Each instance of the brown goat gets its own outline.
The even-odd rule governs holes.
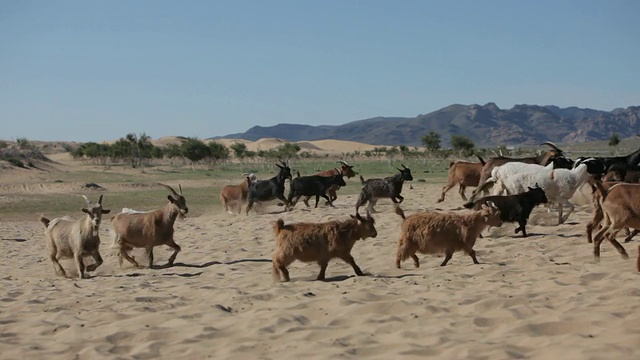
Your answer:
[[[454,252],[462,250],[472,258],[474,264],[479,264],[473,249],[477,238],[484,229],[490,226],[501,227],[500,210],[490,201],[487,205],[483,205],[481,209],[476,211],[444,212],[430,211],[413,214],[407,217],[398,205],[394,211],[403,218],[402,232],[398,242],[396,262],[396,267],[401,269],[401,262],[411,257],[417,269],[420,265],[416,252],[427,253],[444,253],[445,257],[440,266],[445,266],[452,257]]]
[[[296,223],[285,225],[282,219],[277,220],[274,225],[274,230],[276,238],[276,249],[273,254],[273,276],[276,281],[280,281],[282,275],[283,281],[291,281],[287,267],[296,260],[304,262],[317,262],[321,269],[316,280],[324,280],[326,269],[330,260],[334,258],[339,258],[351,265],[358,277],[364,275],[356,263],[350,252],[357,240],[376,237],[375,221],[369,214],[364,218],[357,214],[350,219],[342,221],[337,220],[321,223]]]
[[[447,192],[456,185],[459,185],[459,193],[462,199],[466,202],[467,200],[465,192],[467,186],[477,187],[479,182],[482,169],[486,162],[480,157],[476,155],[481,162],[453,161],[449,164],[448,179],[447,184],[443,187],[441,197],[436,201],[439,203],[444,201],[446,192]],[[488,190],[485,190],[485,196],[488,195]]]
[[[175,243],[173,236],[174,234],[174,222],[179,215],[182,219],[188,213],[188,209],[185,198],[182,194],[182,189],[179,185],[180,195],[168,185],[158,184],[168,189],[171,193],[168,197],[169,203],[162,208],[144,213],[120,213],[112,218],[112,229],[115,234],[114,241],[114,246],[118,247],[118,253],[120,266],[122,266],[123,259],[125,259],[135,266],[139,266],[135,259],[127,253],[134,248],[145,248],[149,262],[149,268],[153,268],[153,247],[161,245],[166,245],[170,247],[174,250],[168,261],[169,266],[173,265],[178,253],[181,249],[179,245]]]
[[[629,257],[625,249],[615,238],[618,232],[626,227],[640,229],[640,184],[619,183],[606,190],[600,182],[595,182],[596,187],[602,198],[600,205],[602,209],[603,217],[602,226],[599,231],[595,234],[593,239],[594,247],[594,257],[599,261],[600,253],[600,245],[605,238],[615,247],[625,260]]]
[[[595,183],[599,180],[589,180],[589,183],[592,189],[592,202],[593,210],[592,208],[593,216],[589,223],[587,223],[586,228],[587,239],[588,243],[592,243],[592,236],[595,226],[600,227],[603,217],[603,211],[601,206],[601,202],[603,198],[602,192],[598,191]],[[631,241],[633,237],[637,235],[640,231],[635,228],[632,233],[629,228],[625,226],[625,233],[627,236],[624,241],[626,243]],[[616,184],[621,184],[617,181],[606,181],[601,183],[603,189],[607,191]]]
[[[219,197],[222,204],[226,212],[232,214],[236,213],[240,215],[243,204],[247,201],[248,190],[252,183],[256,181],[256,177],[255,174],[248,174],[246,173],[242,175],[245,177],[242,183],[235,185],[226,185],[221,189]],[[234,206],[232,210],[230,210],[230,205]]]
[[[547,145],[552,148],[536,156],[522,158],[496,157],[490,158],[483,167],[481,173],[478,185],[473,192],[469,201],[474,202],[479,192],[484,190],[488,186],[487,181],[491,176],[493,168],[510,162],[521,162],[533,164],[538,164],[544,166],[548,165],[552,161],[554,157],[562,155],[563,151],[554,144],[548,141],[541,144],[542,145]]]

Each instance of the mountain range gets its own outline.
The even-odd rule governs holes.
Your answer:
[[[494,102],[483,105],[468,105],[454,104],[433,112],[412,117],[378,117],[355,121],[333,126],[325,125],[316,126],[296,124],[280,124],[273,126],[254,126],[245,132],[223,136],[217,138],[236,138],[254,141],[263,138],[278,138],[290,141],[309,141],[327,139],[347,140],[379,145],[398,145],[417,146],[421,145],[421,138],[432,130],[440,133],[443,146],[448,146],[452,135],[462,135],[468,137],[478,146],[519,145],[533,145],[545,141],[566,144],[608,139],[614,132],[621,138],[629,137],[640,133],[640,106],[632,106],[606,111],[574,107],[561,108],[557,106],[516,105],[510,109],[500,109]]]

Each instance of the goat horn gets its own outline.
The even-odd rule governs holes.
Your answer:
[[[101,205],[102,205],[103,194],[102,193],[99,197],[98,204]]]
[[[157,184],[161,186],[162,186],[169,190],[173,195],[178,196],[180,195],[173,189],[173,188],[168,185],[160,183]]]
[[[181,186],[181,184],[179,184],[179,188],[180,194],[181,196],[183,194]]]
[[[407,169],[405,165],[403,164],[400,165],[405,169]]]
[[[91,203],[90,201],[86,195],[81,195],[84,199],[89,207],[90,205],[91,207]]]
[[[347,162],[343,160],[340,160],[336,162],[339,163],[340,163],[346,166],[350,166]]]
[[[241,173],[241,177],[245,177],[250,176],[250,173],[246,173],[246,172],[242,174]]]
[[[564,152],[553,143],[549,141],[547,141],[540,144],[541,145],[545,145],[549,146],[555,150],[559,152]]]

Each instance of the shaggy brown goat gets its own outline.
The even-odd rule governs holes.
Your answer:
[[[475,264],[479,263],[473,250],[476,240],[482,231],[489,226],[501,227],[500,210],[490,201],[488,205],[482,205],[481,210],[475,211],[442,212],[430,211],[413,214],[407,217],[398,205],[394,211],[403,218],[402,232],[398,242],[396,262],[396,267],[401,269],[401,262],[411,257],[417,269],[419,265],[419,260],[415,253],[420,252],[425,254],[430,253],[439,253],[444,252],[445,257],[440,266],[445,266],[452,257],[453,253],[461,250],[470,256]]]
[[[276,238],[276,249],[273,254],[273,276],[276,281],[280,281],[282,275],[283,281],[291,281],[287,267],[296,260],[304,262],[317,262],[321,269],[316,280],[324,280],[327,266],[331,258],[339,258],[351,265],[358,277],[364,275],[349,252],[357,240],[376,237],[377,233],[374,220],[367,212],[367,216],[363,218],[359,214],[351,215],[351,219],[341,221],[337,220],[321,223],[296,223],[285,225],[282,219],[277,220],[274,225],[274,230]]]

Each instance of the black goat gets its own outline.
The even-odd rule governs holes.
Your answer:
[[[329,206],[333,207],[332,199],[327,195],[327,191],[334,185],[339,186],[346,186],[342,173],[336,169],[337,173],[336,175],[328,176],[323,176],[317,175],[297,177],[291,181],[288,199],[289,205],[289,209],[293,208],[302,196],[316,196],[315,208],[317,208],[320,196],[327,200]],[[307,202],[304,203],[309,206]],[[294,201],[291,200],[295,197]]]
[[[588,167],[588,172],[595,175],[602,176],[610,170],[614,168],[618,170],[618,171],[631,168],[636,168],[640,162],[640,147],[632,153],[625,156],[605,157],[581,157],[577,158],[574,164],[575,168],[585,160],[590,158],[594,159]]]
[[[263,180],[255,182],[249,187],[248,191],[246,213],[247,215],[255,202],[263,202],[278,199],[284,202],[287,207],[289,203],[284,195],[285,179],[292,179],[291,170],[287,164],[284,161],[280,160],[280,164],[275,163],[279,170],[277,175],[267,180]]]
[[[497,206],[500,211],[500,217],[503,222],[518,222],[519,227],[515,229],[515,233],[522,231],[522,236],[526,238],[526,223],[533,209],[537,206],[549,202],[543,189],[537,186],[533,188],[528,187],[529,190],[523,193],[515,195],[495,196],[490,196],[484,197],[474,202],[463,204],[466,208],[478,210],[485,204],[492,202]]]
[[[360,180],[362,184],[362,189],[356,204],[356,214],[360,206],[362,206],[368,202],[368,211],[372,213],[376,211],[373,208],[379,198],[390,198],[395,204],[400,203],[405,199],[399,194],[401,193],[404,181],[412,181],[413,179],[410,169],[401,164],[403,169],[397,168],[400,172],[396,175],[384,178],[376,178],[365,180],[360,174]]]

